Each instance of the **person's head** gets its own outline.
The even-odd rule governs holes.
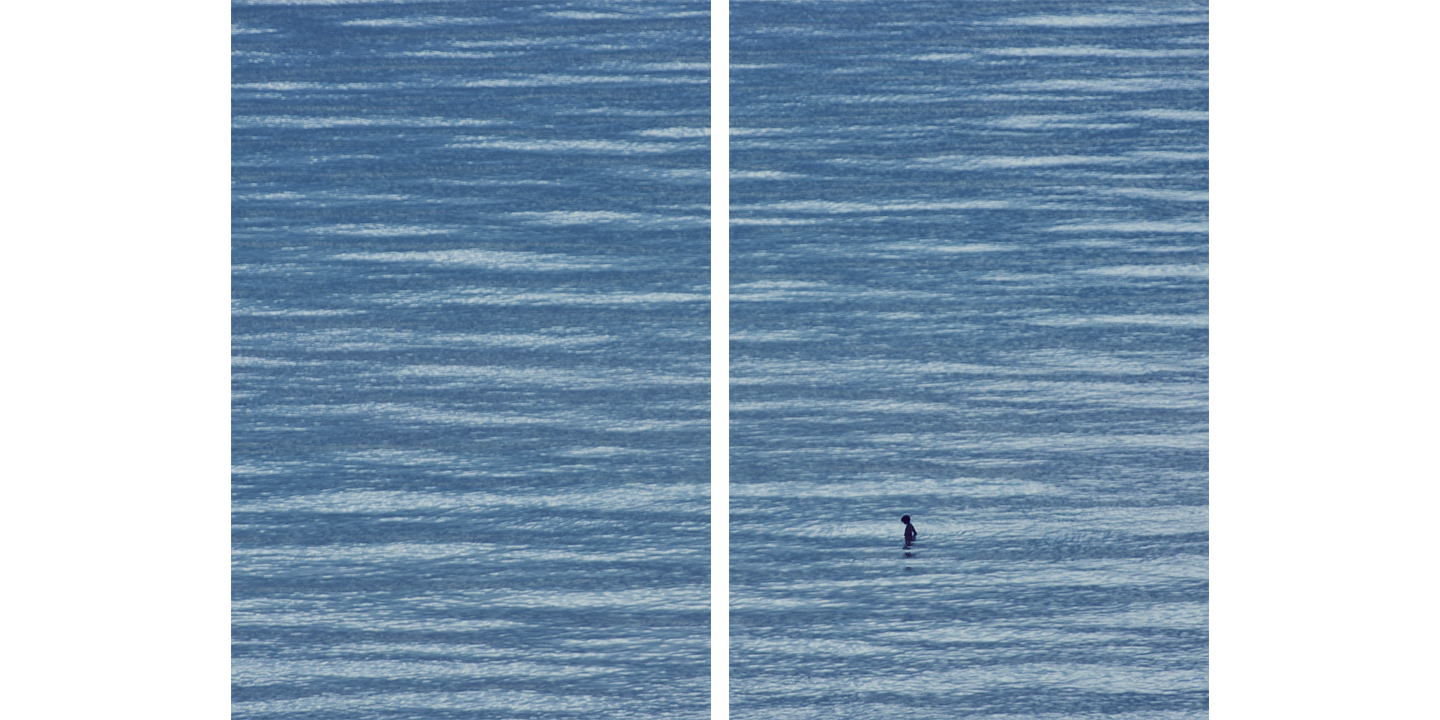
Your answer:
[[[907,515],[903,515],[901,519],[901,522],[905,524],[910,524],[910,517],[907,513]]]

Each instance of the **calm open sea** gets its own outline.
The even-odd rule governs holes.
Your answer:
[[[1207,704],[1207,10],[1201,2],[747,2],[732,3],[731,685],[733,718],[1204,718]],[[911,514],[920,537],[914,549],[902,549],[901,514]]]
[[[1193,2],[732,2],[731,697],[733,718],[1200,718],[1207,707],[1207,7]],[[240,2],[234,6],[234,715],[238,718],[709,718],[708,3]],[[900,514],[912,515],[920,541],[902,549]]]

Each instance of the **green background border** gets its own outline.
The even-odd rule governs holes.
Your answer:
[[[229,7],[216,1],[166,0],[125,3],[92,0],[79,3],[8,3],[3,19],[7,93],[4,97],[4,292],[6,303],[3,483],[5,685],[0,693],[0,716],[18,719],[211,719],[229,714]]]
[[[6,9],[7,94],[4,241],[7,349],[3,484],[7,666],[0,711],[10,717],[135,717],[190,720],[228,715],[229,639],[229,465],[228,5],[185,0],[129,4],[90,0],[63,4],[24,3]],[[1215,717],[1423,717],[1433,673],[1434,422],[1434,159],[1433,8],[1427,4],[1231,3],[1214,8],[1214,407],[1212,655]]]

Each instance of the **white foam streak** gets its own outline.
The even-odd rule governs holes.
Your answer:
[[[405,252],[376,252],[344,253],[333,256],[334,260],[379,263],[419,263],[438,266],[467,267],[514,271],[601,270],[610,269],[627,264],[627,260],[611,258],[606,256],[589,256],[583,257],[565,254],[546,254],[530,252],[502,251],[470,248],[449,250]]]
[[[612,140],[565,140],[515,139],[491,137],[474,137],[462,142],[447,144],[449,148],[462,149],[466,148],[515,150],[531,152],[563,153],[574,152],[618,154],[692,152],[705,146],[692,142],[654,143]]]
[[[482,79],[458,82],[453,85],[460,87],[536,87],[627,83],[632,84],[708,84],[708,78],[698,74],[693,76],[647,75],[558,75],[536,74],[510,78]]]
[[[809,200],[805,201],[790,201],[732,206],[735,212],[797,212],[835,214],[839,213],[902,212],[953,210],[993,210],[1013,207],[1012,203],[1005,201],[983,200],[953,201],[851,202]]]
[[[1151,92],[1165,90],[1193,89],[1203,87],[1203,82],[1188,78],[1134,77],[1129,78],[1079,79],[1056,79],[1013,82],[996,87],[1018,90],[1046,92],[1064,91],[1071,92]]]
[[[913,162],[941,169],[957,170],[974,169],[978,170],[1018,168],[1069,165],[1088,165],[1121,164],[1125,162],[1123,158],[1112,156],[1092,156],[1070,155],[1042,156],[987,156],[944,155],[928,157],[916,158]]]
[[[1033,325],[1056,327],[1078,327],[1092,325],[1137,325],[1200,328],[1208,327],[1208,317],[1203,315],[1164,315],[1153,314],[1147,315],[1074,316],[1045,318],[1029,321]]]
[[[475,17],[462,17],[431,15],[418,15],[404,17],[351,20],[339,23],[343,26],[355,27],[416,28],[442,26],[466,26],[494,24],[500,21],[493,18]]]
[[[1153,233],[1208,233],[1208,222],[1187,220],[1162,220],[1160,221],[1084,221],[1055,225],[1045,230],[1049,232]]]
[[[1114,48],[1099,46],[1057,46],[1052,47],[1002,48],[985,49],[980,51],[990,55],[1032,57],[1112,57],[1135,58],[1196,57],[1208,55],[1208,51],[1204,49],[1152,49]]]
[[[1122,114],[1138,117],[1171,121],[1208,122],[1209,117],[1207,110],[1189,110],[1166,108],[1149,109],[1128,111]]]
[[[1087,27],[1104,27],[1108,28],[1129,27],[1146,27],[1206,23],[1208,19],[1206,15],[1143,13],[1124,14],[1037,15],[1008,18],[983,24],[1031,27],[1070,28]]]
[[[1181,190],[1154,188],[1106,188],[1095,191],[1099,194],[1124,196],[1173,202],[1188,202],[1203,203],[1208,202],[1208,190]]]
[[[368,223],[366,224],[336,224],[304,229],[299,232],[317,235],[333,235],[363,237],[392,237],[444,235],[456,232],[458,228],[437,227],[432,225],[399,225],[380,223]]]
[[[679,138],[707,138],[711,135],[710,128],[692,127],[673,127],[671,128],[663,128],[651,129],[638,132],[639,135],[650,137]]]
[[[695,483],[648,484],[641,483],[617,483],[600,492],[590,485],[578,488],[537,487],[528,492],[515,488],[500,492],[419,492],[391,490],[347,490],[318,494],[259,499],[234,504],[233,511],[263,514],[294,512],[377,514],[381,513],[430,515],[441,512],[468,514],[479,510],[506,507],[542,508],[560,510],[609,511],[622,509],[644,512],[662,512],[676,503],[701,499],[709,496],[704,485]],[[307,547],[302,550],[322,557],[340,559],[362,559],[379,551],[361,544],[353,547],[340,546],[320,549]],[[416,551],[420,556],[443,557],[454,555],[456,546],[433,546],[426,544],[417,546]]]
[[[244,128],[276,127],[310,129],[346,127],[468,127],[507,125],[509,121],[467,118],[421,117],[360,117],[356,116],[340,117],[273,116],[237,116],[232,121],[232,127]]]
[[[707,224],[709,220],[707,216],[668,215],[606,211],[528,211],[509,214],[530,223],[544,225],[628,225],[652,227],[690,227]]]
[[[1134,265],[1116,266],[1083,270],[1078,272],[1084,274],[1139,277],[1185,277],[1200,278],[1208,276],[1208,265],[1202,264],[1166,264],[1162,265]]]

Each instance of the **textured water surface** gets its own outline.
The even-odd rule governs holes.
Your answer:
[[[1207,10],[1197,3],[901,2],[740,2],[732,4],[732,515],[732,716],[738,718],[1198,718],[1207,708]],[[920,540],[905,551],[899,517],[912,515]]]
[[[733,705],[735,717],[1203,717],[1206,703],[1206,18],[1203,4],[738,3],[733,7]],[[235,6],[235,713],[237,717],[697,717],[706,715],[706,119],[704,4],[387,3]],[[921,541],[901,550],[899,514],[914,515]]]
[[[708,4],[691,2],[631,2],[611,8],[569,3],[239,3],[233,7],[234,314],[233,707],[236,718],[708,718],[708,614]]]

